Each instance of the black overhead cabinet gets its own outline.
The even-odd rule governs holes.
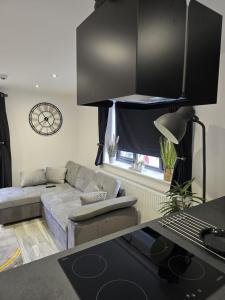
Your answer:
[[[126,103],[130,106],[138,104],[147,106],[157,103],[168,104],[168,102],[177,102],[191,105],[211,103],[216,103],[219,67],[222,21],[222,16],[194,0],[187,7],[186,0],[105,0],[77,29],[77,70],[78,104],[100,106],[110,104],[112,99]]]
[[[164,1],[158,0],[148,1],[139,1],[138,33],[137,54],[137,73],[136,78],[137,90],[136,94],[155,96],[159,97],[176,99],[182,96],[183,69],[185,48],[185,32],[186,10],[186,1],[178,0],[168,0]]]

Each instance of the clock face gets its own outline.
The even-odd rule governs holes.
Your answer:
[[[34,106],[31,110],[29,116],[29,121],[32,128],[35,132],[41,135],[47,136],[52,135],[59,131],[62,125],[63,121],[62,115],[60,111],[55,105],[49,103],[43,102],[45,103],[40,103]]]

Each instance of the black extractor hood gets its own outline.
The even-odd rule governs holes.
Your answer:
[[[173,102],[191,105],[211,104],[217,102],[217,95],[219,71],[222,23],[222,16],[195,0],[105,0],[77,29],[77,99],[79,105],[101,106],[110,104],[113,100],[126,103],[129,107],[136,104],[147,106],[161,103],[163,105]]]

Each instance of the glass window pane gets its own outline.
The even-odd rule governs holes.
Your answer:
[[[147,166],[156,168],[160,168],[160,161],[159,157],[155,157],[146,155],[143,155],[139,154],[138,156],[138,160],[142,160],[144,161],[144,165]]]
[[[120,157],[128,159],[132,159],[133,161],[133,153],[124,151],[120,151],[119,154]]]

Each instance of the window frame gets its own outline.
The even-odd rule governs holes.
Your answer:
[[[118,161],[124,162],[129,164],[133,164],[135,160],[135,155],[133,152],[133,159],[126,158],[120,155],[120,152],[122,152],[122,150],[118,150],[117,152],[116,159]],[[127,151],[126,151],[124,152],[129,152]]]
[[[117,153],[116,160],[122,162],[132,165],[134,163],[138,156],[138,154],[134,153],[133,154],[133,159],[126,158],[120,155],[120,151],[121,152],[124,150],[118,150]],[[152,166],[144,165],[145,168],[149,170],[153,170],[161,173],[163,172],[163,165],[161,157],[159,157],[159,168]],[[124,151],[126,152],[127,152],[129,151]],[[131,151],[130,153],[132,153]]]

